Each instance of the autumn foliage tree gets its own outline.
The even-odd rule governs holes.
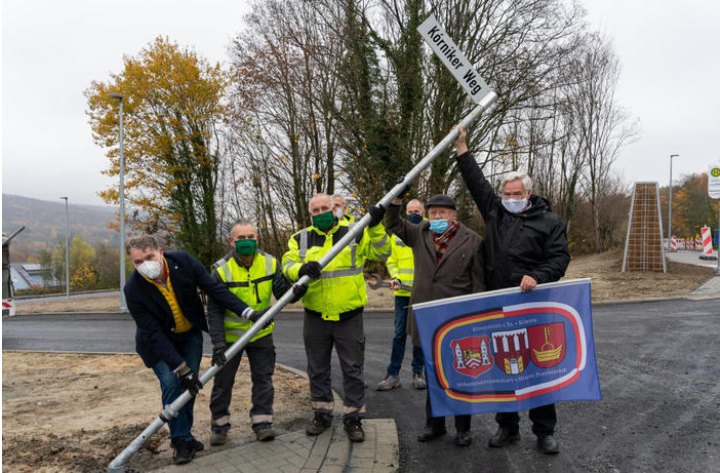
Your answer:
[[[691,238],[700,233],[701,227],[706,225],[712,228],[716,227],[718,219],[718,204],[720,200],[710,198],[708,194],[708,177],[706,173],[684,176],[678,189],[674,191],[673,202],[673,233],[682,238]]]
[[[119,115],[117,101],[107,97],[110,92],[123,94],[124,98],[124,150],[126,201],[140,211],[136,228],[151,232],[166,231],[177,246],[190,252],[207,264],[211,264],[222,250],[218,246],[218,226],[216,193],[220,166],[223,156],[222,128],[227,118],[227,106],[224,99],[228,77],[219,64],[212,65],[189,49],[185,49],[165,38],[158,38],[135,57],[125,57],[123,70],[105,82],[93,82],[85,92],[88,102],[88,113],[96,143],[109,149],[110,168],[105,173],[112,176],[119,175]],[[116,204],[119,197],[119,188],[114,187],[99,193],[106,202]]]

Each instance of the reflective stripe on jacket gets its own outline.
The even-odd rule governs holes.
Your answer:
[[[248,268],[237,262],[235,258],[229,255],[215,263],[214,269],[231,292],[257,312],[269,307],[271,302],[273,278],[276,270],[277,260],[270,255],[258,250],[255,255],[252,265]],[[239,339],[251,326],[252,322],[226,309],[224,322],[226,342],[232,343]],[[272,333],[274,326],[274,322],[267,327],[261,330],[252,338],[251,342]]]
[[[389,238],[382,223],[370,228],[366,227],[361,235],[338,254],[323,270],[320,278],[310,283],[308,290],[302,301],[305,308],[322,314],[324,320],[339,320],[340,314],[360,308],[367,304],[367,296],[363,270],[366,259],[382,261],[388,258],[391,252]],[[345,236],[353,224],[343,219],[326,233],[312,226],[295,233],[290,239],[288,245],[289,249],[282,258],[282,271],[288,279],[293,281],[299,279],[298,273],[302,264],[308,261],[318,261],[331,250],[333,244]]]
[[[414,267],[413,252],[412,248],[406,245],[397,235],[393,235],[391,239],[391,246],[392,252],[386,263],[387,268],[392,279],[398,279],[403,284],[409,286],[413,286],[414,274]],[[394,296],[399,296],[410,297],[411,291],[401,289],[394,292]]]

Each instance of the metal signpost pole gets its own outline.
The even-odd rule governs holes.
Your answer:
[[[714,166],[710,171],[708,177],[708,194],[711,199],[720,199],[720,166]],[[718,262],[716,275],[720,276],[720,202],[718,207],[718,251],[717,260]],[[712,243],[712,228],[711,230],[711,245]]]
[[[667,235],[668,241],[667,248],[670,253],[670,247],[671,243],[670,241],[672,237],[671,223],[672,213],[672,197],[673,193],[672,176],[673,178],[672,169],[672,161],[674,157],[678,157],[678,154],[670,154],[670,173],[669,196],[669,200],[668,211],[669,215],[668,220],[668,233]]]
[[[124,241],[125,237],[124,222],[125,218],[124,211],[124,171],[123,140],[124,136],[123,123],[123,95],[115,93],[110,93],[107,97],[119,99],[119,164],[120,168],[119,181],[119,197],[120,213],[119,217],[120,257],[120,273],[119,277],[120,291],[120,313],[126,313],[126,303],[123,289],[125,284],[125,246]]]
[[[68,201],[68,197],[60,197],[65,200],[66,212],[66,266],[65,270],[66,276],[65,283],[66,281],[66,299],[69,299],[69,220]]]

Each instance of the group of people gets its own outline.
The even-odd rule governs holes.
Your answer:
[[[363,272],[366,260],[386,261],[395,294],[395,333],[387,376],[376,385],[379,392],[400,388],[399,376],[408,332],[413,343],[413,387],[426,389],[423,355],[411,306],[426,301],[508,287],[531,291],[537,284],[559,280],[569,263],[565,224],[544,199],[532,194],[532,181],[525,173],[507,173],[498,197],[466,146],[466,132],[460,128],[455,144],[457,165],[486,223],[485,240],[458,221],[456,201],[446,195],[435,195],[424,205],[416,199],[407,203],[405,218],[401,218],[402,199],[397,199],[386,209],[379,205],[369,207],[370,223],[323,268],[319,262],[337,242],[354,229],[354,219],[347,214],[343,197],[317,194],[308,202],[312,225],[292,235],[281,261],[259,249],[256,226],[246,220],[236,220],[227,239],[231,249],[208,273],[197,259],[182,251],[164,251],[153,236],[145,235],[129,239],[125,249],[135,269],[124,288],[127,305],[137,325],[136,348],[146,365],[152,368],[160,381],[163,406],[171,403],[186,389],[194,396],[202,386],[198,377],[202,346],[202,330],[209,331],[213,346],[212,363],[222,367],[215,378],[211,395],[211,445],[223,445],[228,437],[232,391],[242,353],[227,361],[225,350],[261,318],[270,307],[272,294],[277,298],[291,290],[294,302],[301,300],[304,311],[303,335],[314,418],[305,430],[308,435],[318,435],[332,425],[334,407],[330,368],[333,347],[339,358],[343,380],[343,425],[349,439],[355,443],[365,440],[362,421],[366,413],[365,401],[363,308],[368,302]],[[260,441],[272,440],[275,350],[272,336],[274,323],[270,322],[260,329],[243,349],[249,359],[252,384],[251,427]],[[194,397],[169,422],[175,464],[188,463],[204,446],[191,433]],[[530,418],[541,449],[547,454],[560,451],[553,436],[556,419],[554,404],[530,410]],[[497,413],[498,432],[489,440],[490,447],[502,447],[519,439],[518,413]],[[427,442],[446,434],[445,417],[433,417],[429,395],[426,402],[426,425],[417,440]],[[471,445],[470,415],[457,415],[455,421],[457,446]],[[207,318],[197,288],[208,296]]]

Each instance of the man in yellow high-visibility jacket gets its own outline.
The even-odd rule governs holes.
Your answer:
[[[392,252],[386,263],[392,281],[390,289],[395,291],[395,312],[394,321],[395,329],[391,354],[391,361],[387,368],[387,376],[375,387],[379,391],[387,391],[401,387],[399,374],[404,356],[407,338],[407,317],[411,291],[399,288],[401,285],[413,287],[414,271],[413,249],[405,244],[397,235],[393,235],[391,240]],[[418,389],[427,389],[427,384],[423,373],[424,361],[422,348],[412,345],[412,358],[413,388]],[[411,223],[418,224],[423,221],[425,214],[425,208],[419,200],[414,199],[407,203],[406,216]]]
[[[211,417],[211,445],[225,444],[230,426],[230,405],[235,377],[242,358],[242,352],[227,362],[224,351],[242,336],[270,307],[272,294],[279,298],[292,287],[283,275],[279,262],[272,256],[257,249],[257,232],[255,226],[247,220],[238,220],[233,225],[228,241],[232,247],[231,251],[214,265],[213,278],[226,285],[228,290],[249,306],[241,313],[233,313],[211,300],[208,304],[209,331],[213,344],[213,363],[223,367],[215,377],[210,403]],[[275,434],[272,428],[274,388],[272,382],[275,363],[275,350],[272,334],[275,323],[271,323],[257,333],[244,349],[249,359],[252,383],[252,406],[250,413],[253,430],[260,441],[272,440]],[[304,294],[308,287],[296,285],[293,289],[296,302]]]
[[[306,428],[307,435],[318,435],[331,425],[334,406],[330,372],[332,349],[334,345],[343,373],[344,409],[344,427],[351,441],[360,442],[365,439],[361,421],[365,414],[364,387],[361,369],[364,357],[363,308],[368,303],[363,271],[365,259],[380,261],[391,255],[389,239],[381,222],[385,210],[378,206],[370,207],[372,220],[362,234],[342,250],[322,271],[318,262],[349,231],[352,224],[334,216],[332,198],[326,194],[317,194],[310,201],[309,209],[313,225],[294,234],[289,241],[289,249],[283,257],[283,271],[289,280],[296,280],[306,275],[313,279],[302,301],[305,312],[303,334],[308,362],[308,375],[310,380],[311,402],[315,415],[313,423]]]

